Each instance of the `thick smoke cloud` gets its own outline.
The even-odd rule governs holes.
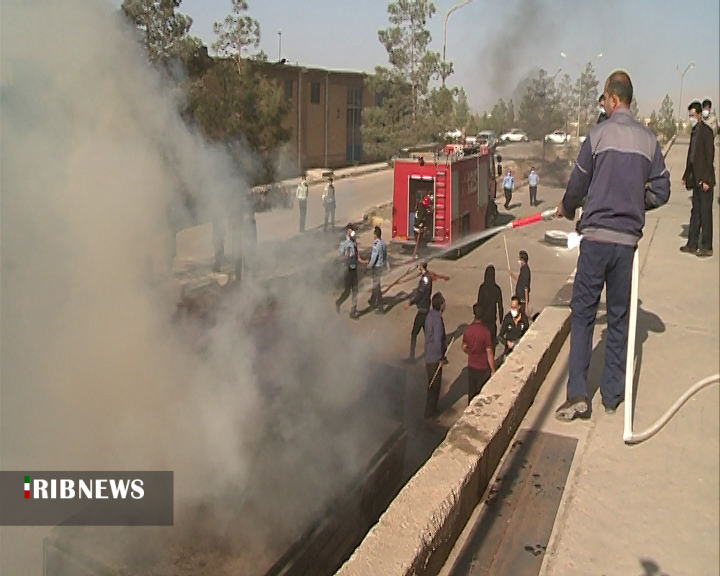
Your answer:
[[[551,69],[550,62],[556,62],[561,51],[565,51],[578,60],[594,56],[597,52],[593,39],[602,38],[605,42],[621,32],[624,24],[614,17],[617,4],[614,0],[601,5],[570,0],[510,0],[492,8],[496,16],[493,22],[483,27],[477,52],[477,72],[474,76],[478,85],[469,87],[474,96],[473,101],[481,105],[480,110],[493,104],[499,98],[516,98],[515,87],[533,71],[544,67],[552,76],[557,69]],[[584,37],[588,43],[580,45],[574,42],[569,46],[569,31],[573,31],[572,37],[576,38],[578,30],[586,30]],[[576,67],[568,62],[562,62],[563,69],[573,77],[577,76]],[[519,104],[516,100],[516,111]]]
[[[180,183],[197,195],[201,218],[235,213],[246,182],[228,153],[210,145],[183,124],[176,111],[177,91],[148,66],[140,47],[111,4],[90,0],[2,1],[1,185],[2,231],[0,442],[3,470],[175,470],[176,518],[194,521],[174,531],[136,530],[145,542],[187,539],[198,545],[203,540],[261,556],[269,534],[277,541],[288,540],[365,461],[359,453],[369,437],[348,425],[347,411],[367,383],[368,347],[355,339],[350,349],[332,311],[304,285],[283,294],[277,309],[277,330],[267,338],[276,348],[270,358],[257,356],[257,328],[248,327],[254,310],[268,300],[267,290],[251,282],[225,301],[219,321],[207,330],[190,323],[181,330],[170,322],[179,292],[174,280],[158,281],[157,271],[166,267],[175,229],[191,219],[178,190]],[[3,528],[0,573],[40,574],[42,531]],[[129,542],[113,538],[120,561],[138,561]],[[192,348],[202,342],[202,355]]]

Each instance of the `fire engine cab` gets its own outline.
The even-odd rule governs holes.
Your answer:
[[[421,230],[423,247],[445,249],[463,238],[493,226],[498,212],[495,202],[496,193],[495,158],[487,147],[481,147],[472,153],[459,157],[455,154],[445,154],[442,145],[434,145],[402,149],[405,157],[394,160],[393,208],[392,213],[392,242],[411,247],[417,247],[418,239],[416,235]],[[424,227],[414,221],[419,213],[425,219]]]

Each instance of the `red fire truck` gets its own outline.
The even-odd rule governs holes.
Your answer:
[[[439,153],[443,150],[441,145],[433,149],[429,146],[403,150],[405,157],[394,161],[394,176],[392,226],[392,242],[412,247],[416,246],[414,223],[417,206],[427,196],[430,200],[430,212],[426,220],[428,224],[422,240],[430,248],[444,249],[463,238],[493,226],[498,212],[495,202],[496,193],[495,158],[488,148],[480,147],[478,151],[460,158]]]

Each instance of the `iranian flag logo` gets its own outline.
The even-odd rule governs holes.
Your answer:
[[[24,480],[24,498],[29,500],[30,496],[30,477],[25,475]]]

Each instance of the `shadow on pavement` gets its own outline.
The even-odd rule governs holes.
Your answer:
[[[641,567],[644,571],[640,576],[670,576],[661,569],[655,561],[651,559],[644,558],[640,560]]]

